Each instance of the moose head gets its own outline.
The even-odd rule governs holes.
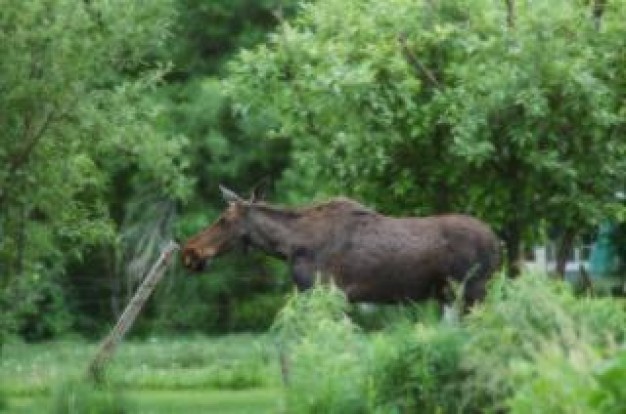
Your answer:
[[[231,190],[221,185],[220,189],[227,206],[220,216],[211,225],[188,240],[184,245],[181,256],[183,264],[187,269],[198,272],[203,271],[213,258],[229,251],[239,244],[247,245],[248,233],[246,216],[249,207],[263,199],[264,184],[256,186],[248,200],[244,199]]]

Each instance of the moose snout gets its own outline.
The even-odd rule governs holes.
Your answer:
[[[184,267],[192,271],[197,272],[201,272],[205,270],[209,262],[209,259],[201,257],[194,249],[185,249],[182,254],[182,260]]]

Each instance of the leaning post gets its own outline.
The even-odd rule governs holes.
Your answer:
[[[179,249],[179,245],[175,241],[170,241],[166,247],[162,250],[158,259],[147,274],[117,322],[105,339],[101,343],[95,356],[91,361],[87,369],[87,374],[90,379],[97,382],[101,382],[103,369],[107,361],[111,358],[114,353],[116,348],[132,325],[147,300],[156,286],[162,278],[174,252]]]

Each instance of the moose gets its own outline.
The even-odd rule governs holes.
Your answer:
[[[467,307],[485,296],[485,284],[500,264],[500,241],[486,224],[471,216],[456,214],[441,215],[419,218],[414,217],[398,218],[383,215],[347,198],[335,198],[323,203],[297,208],[278,207],[262,201],[259,189],[254,190],[250,199],[245,199],[225,187],[219,186],[228,206],[214,223],[188,240],[182,248],[182,264],[191,271],[202,272],[211,260],[239,246],[257,248],[288,263],[292,279],[299,290],[307,290],[318,280],[322,283],[333,282],[351,302],[388,303],[434,299],[443,304],[447,299],[450,282],[463,283],[463,299]]]

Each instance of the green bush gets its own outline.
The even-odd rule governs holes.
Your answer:
[[[522,414],[543,412],[566,413],[625,413],[626,394],[622,386],[626,377],[626,350],[622,348],[626,330],[626,312],[622,302],[609,298],[576,298],[568,284],[537,275],[527,274],[515,279],[497,278],[492,282],[487,299],[457,324],[435,320],[421,307],[400,307],[385,330],[365,334],[345,316],[348,307],[342,295],[334,289],[315,288],[310,292],[293,296],[279,315],[275,328],[288,361],[289,381],[287,392],[287,406],[291,412],[350,412],[413,413],[511,412]]]
[[[219,295],[219,290],[215,288],[213,281],[207,278],[189,277],[184,279],[174,280],[165,280],[163,286],[155,294],[153,304],[155,316],[147,330],[144,326],[144,332],[162,332],[185,333],[196,331],[207,333],[219,330],[221,317]],[[138,325],[135,331],[142,328]]]
[[[560,346],[553,342],[545,345],[540,351],[533,353],[531,362],[517,362],[512,368],[512,378],[517,379],[516,390],[508,400],[507,405],[511,413],[520,414],[529,414],[539,412],[560,413],[564,414],[575,413],[585,414],[604,413],[589,397],[600,390],[599,384],[589,372],[595,358],[594,352],[589,348],[585,348],[584,344],[579,344],[568,352],[564,352]]]
[[[623,385],[626,380],[626,353],[623,349],[608,360],[601,360],[598,351],[583,342],[579,342],[566,351],[552,344],[548,344],[533,356],[533,363],[522,364],[515,369],[520,386],[508,401],[510,412],[516,414],[543,412],[557,413],[614,414],[626,412],[626,394]]]
[[[364,337],[346,315],[347,303],[342,293],[336,288],[317,287],[305,293],[293,295],[278,316],[273,329],[277,335],[280,349],[287,362],[288,382],[286,404],[289,412],[306,413],[368,413],[366,393],[368,363]]]
[[[374,344],[373,369],[371,375],[374,393],[374,405],[384,412],[420,412],[429,413],[466,411],[459,408],[465,405],[462,393],[462,384],[467,375],[460,368],[462,346],[466,339],[465,334],[460,328],[452,325],[430,325],[419,324],[415,326],[399,324],[392,332],[380,334]]]
[[[472,373],[472,380],[466,383],[467,394],[495,410],[503,408],[508,398],[523,388],[523,382],[542,374],[543,362],[555,360],[554,365],[565,364],[577,353],[593,360],[592,355],[599,354],[595,359],[613,352],[615,342],[623,340],[626,329],[626,313],[621,302],[611,299],[575,298],[569,285],[548,279],[544,276],[528,274],[515,280],[501,279],[495,280],[484,303],[465,319],[464,324],[468,339],[463,350],[462,367]],[[545,354],[545,349],[560,352],[560,356],[550,359]],[[516,370],[520,367],[529,372],[521,377]]]
[[[8,405],[6,395],[4,391],[0,388],[0,411],[1,411],[6,409]]]
[[[270,328],[277,314],[285,302],[285,295],[273,293],[262,293],[240,301],[233,307],[233,312],[231,324],[232,331],[265,331]]]
[[[46,278],[38,276],[31,281],[29,295],[32,301],[26,305],[21,304],[21,311],[18,315],[19,320],[18,331],[25,340],[32,341],[43,340],[68,333],[74,319],[66,300],[65,293],[58,282],[51,277]]]
[[[427,301],[429,302],[400,306],[389,304],[381,305],[365,304],[361,304],[348,308],[348,315],[360,328],[367,332],[371,332],[383,330],[387,330],[390,326],[394,326],[398,323],[403,324],[407,322],[415,322],[419,321],[431,323],[437,322],[441,317],[441,312],[439,304],[435,301]]]
[[[361,413],[382,412],[448,412],[463,403],[462,390],[464,375],[460,370],[461,349],[465,340],[463,331],[459,326],[442,323],[435,319],[432,305],[414,305],[377,309],[364,318],[376,325],[384,320],[388,327],[381,331],[366,334],[346,316],[360,313],[348,306],[343,295],[335,288],[316,287],[308,293],[293,295],[280,313],[274,326],[274,332],[278,334],[279,346],[286,357],[288,374],[287,405],[290,412]]]
[[[626,413],[626,388],[623,387],[626,382],[626,349],[623,348],[612,358],[597,365],[592,373],[592,375],[600,386],[600,389],[596,389],[590,398],[595,408],[599,408],[601,412],[609,414]]]

